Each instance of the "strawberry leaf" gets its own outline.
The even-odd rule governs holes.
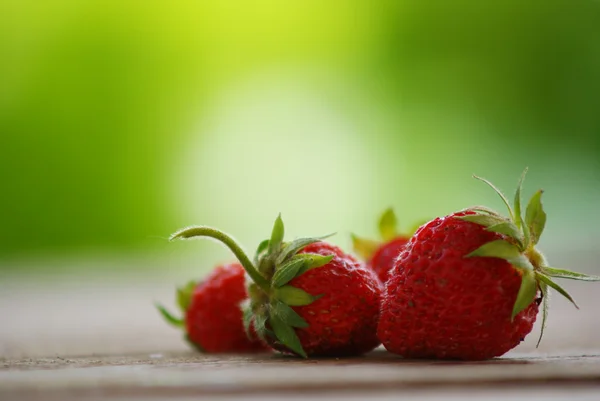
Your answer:
[[[566,298],[578,309],[579,309],[579,307],[574,300],[566,290],[556,283],[549,277],[544,274],[539,272],[535,272],[536,278],[543,283],[550,287],[554,289]]]
[[[297,276],[299,271],[305,264],[307,260],[300,258],[293,258],[281,266],[277,268],[273,276],[272,281],[272,285],[275,287],[280,287],[286,284],[291,280]]]
[[[280,343],[295,353],[305,358],[308,358],[304,350],[296,333],[294,328],[287,324],[276,314],[272,314],[269,319],[269,323],[273,330],[275,336]]]
[[[483,245],[474,251],[464,257],[494,257],[506,260],[508,262],[514,266],[529,271],[533,271],[534,267],[526,256],[522,254],[516,246],[504,240],[497,240],[490,242]]]
[[[480,205],[476,205],[478,206],[473,206],[466,209],[464,210],[467,211],[471,211],[479,213],[483,213],[501,217],[496,211],[488,207]]]
[[[509,212],[510,218],[512,220],[514,220],[514,213],[510,204],[505,196],[496,186],[486,179],[474,175],[473,177],[485,183],[493,189],[500,197],[506,206]]]
[[[330,234],[325,236],[319,237],[303,238],[297,239],[291,242],[286,244],[281,251],[276,260],[276,264],[280,264],[284,262],[287,258],[292,256],[305,247],[313,243],[318,242],[331,236],[335,234]]]
[[[279,214],[274,224],[270,240],[268,246],[269,252],[272,253],[279,251],[281,247],[284,236],[284,226],[283,222],[281,218],[281,214]]]
[[[270,241],[269,239],[265,239],[258,245],[254,258],[254,264],[258,266],[259,259],[262,253],[269,247]]]
[[[540,334],[538,341],[536,345],[536,349],[540,344],[546,327],[549,307],[549,297],[548,286],[543,282],[539,284],[540,289],[542,296],[542,318]]]
[[[539,189],[532,197],[527,206],[525,221],[530,233],[531,241],[534,245],[538,243],[545,226],[546,220],[546,214],[543,209],[541,198],[543,191]]]
[[[249,338],[251,337],[250,331],[250,327],[251,327],[254,319],[254,315],[252,310],[248,302],[245,303],[247,304],[242,306],[243,325],[246,336]]]
[[[184,286],[177,289],[177,303],[179,307],[182,312],[186,312],[188,309],[191,302],[192,296],[197,283],[193,281],[190,281]]]
[[[530,231],[528,226],[524,224],[522,215],[521,210],[521,196],[523,181],[528,170],[529,169],[525,168],[519,180],[515,194],[514,204],[515,208],[515,212],[514,221],[518,230],[522,230],[522,232],[519,236],[522,250],[527,249],[529,245],[530,241]]]
[[[305,328],[309,326],[307,322],[295,311],[291,307],[280,301],[274,301],[272,305],[271,313],[275,314],[286,324],[293,327],[300,328]]]
[[[185,323],[183,319],[177,318],[173,316],[170,312],[166,310],[166,308],[159,304],[155,304],[156,307],[165,320],[170,324],[176,327],[180,328],[184,327]]]
[[[522,252],[525,249],[524,244],[524,239],[522,233],[513,222],[508,221],[504,221],[504,222],[493,225],[486,228],[486,231],[494,232],[506,235],[519,243],[519,247]]]
[[[500,224],[504,222],[510,221],[500,216],[496,215],[492,215],[483,213],[477,213],[475,214],[471,214],[455,217],[458,219],[465,221],[470,222],[486,227],[488,227]]]
[[[262,314],[256,314],[254,318],[254,328],[259,338],[260,339],[264,341],[266,337],[266,335],[269,331],[266,328],[266,323],[267,319],[266,315]]]
[[[379,223],[379,232],[382,239],[386,242],[390,241],[397,236],[397,218],[392,208],[387,208],[383,213],[380,218]]]
[[[305,253],[307,254],[299,254],[294,257],[302,258],[305,262],[296,275],[297,277],[303,274],[309,270],[316,268],[321,267],[327,264],[334,258],[334,254],[325,256],[318,254]]]
[[[320,297],[314,296],[299,288],[288,285],[286,285],[276,289],[274,293],[275,297],[290,306],[304,306],[310,304]]]
[[[538,286],[537,282],[535,278],[534,272],[530,270],[524,270],[523,272],[521,284],[513,309],[511,317],[511,320],[522,311],[528,307],[533,301],[536,295]]]
[[[351,233],[351,240],[352,238],[354,252],[360,256],[364,260],[369,260],[376,251],[381,244],[379,242],[359,237]]]
[[[590,275],[585,274],[571,271],[562,269],[558,269],[549,267],[543,267],[543,272],[547,275],[551,277],[560,278],[570,279],[584,281],[600,281],[600,276]]]
[[[516,223],[517,228],[521,228],[523,225],[523,220],[521,214],[521,194],[523,182],[528,169],[526,167],[519,180],[515,194],[514,201],[515,225]]]

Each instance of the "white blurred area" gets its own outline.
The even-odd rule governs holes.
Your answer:
[[[339,72],[315,67],[288,69],[281,67],[265,70],[233,82],[212,100],[174,172],[172,200],[178,207],[179,220],[195,224],[206,224],[221,227],[251,246],[270,234],[271,225],[278,213],[282,214],[290,238],[339,232],[331,241],[346,246],[350,245],[349,232],[360,222],[376,216],[368,210],[379,212],[378,195],[385,184],[378,174],[379,165],[372,161],[393,157],[393,152],[381,152],[381,143],[363,133],[378,130],[375,124],[380,121],[373,107]],[[402,178],[407,173],[397,170],[397,176]]]

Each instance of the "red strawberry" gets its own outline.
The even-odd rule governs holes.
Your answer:
[[[400,234],[397,230],[397,218],[392,208],[388,208],[381,216],[379,222],[379,231],[382,241],[376,241],[362,238],[352,234],[353,245],[354,251],[366,261],[367,267],[374,271],[382,283],[386,282],[389,276],[389,272],[398,256],[410,238],[411,234],[416,230],[412,230],[410,234]]]
[[[488,181],[481,179],[499,193],[509,210],[508,219],[485,207],[473,207],[427,223],[417,231],[397,260],[384,289],[378,335],[386,349],[407,358],[428,358],[480,360],[502,355],[519,344],[532,329],[538,310],[539,303],[543,302],[542,333],[545,326],[549,288],[553,288],[574,303],[573,299],[551,278],[563,278],[596,281],[600,278],[550,267],[536,246],[545,226],[546,216],[541,203],[541,190],[535,193],[527,206],[524,221],[521,214],[520,194],[524,172],[516,192],[513,211],[505,197]]]
[[[210,353],[243,353],[262,352],[269,350],[267,346],[257,338],[251,339],[245,333],[240,305],[247,297],[243,267],[237,263],[221,265],[216,268],[200,283],[191,282],[177,291],[178,305],[185,315],[184,320],[173,317],[164,307],[157,305],[159,310],[168,322],[186,331],[186,339],[196,348],[203,352]]]
[[[380,299],[380,289],[378,280],[372,272],[362,266],[356,259],[334,246],[320,240],[324,238],[305,238],[283,243],[284,225],[279,216],[275,222],[270,240],[262,241],[258,248],[253,263],[235,241],[225,233],[209,227],[194,227],[185,229],[173,235],[171,239],[204,236],[220,240],[237,256],[251,279],[248,288],[250,299],[244,311],[245,325],[255,329],[259,337],[265,339],[274,349],[302,356],[339,356],[358,355],[374,349],[379,343],[376,333]]]

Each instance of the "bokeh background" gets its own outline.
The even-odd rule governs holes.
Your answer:
[[[385,207],[394,206],[403,229],[415,222],[476,204],[504,207],[493,192],[470,176],[474,173],[491,179],[511,196],[522,169],[529,166],[525,195],[544,187],[549,221],[541,244],[552,261],[575,270],[594,272],[600,228],[600,112],[600,3],[596,1],[457,1],[453,2],[393,1],[162,1],[59,0],[45,1],[1,0],[0,5],[0,169],[1,176],[0,291],[2,322],[0,352],[29,353],[33,344],[45,344],[31,318],[42,304],[52,350],[70,349],[58,340],[70,338],[70,348],[83,339],[107,342],[102,350],[114,350],[112,339],[133,337],[159,321],[151,305],[155,298],[169,304],[174,285],[203,274],[216,263],[231,258],[225,249],[209,241],[170,243],[166,240],[175,229],[192,224],[210,224],[231,233],[251,251],[268,233],[275,217],[281,211],[290,237],[338,232],[331,240],[349,249],[349,232],[375,237],[375,219]],[[108,328],[121,326],[118,336]],[[162,338],[175,334],[161,330]]]

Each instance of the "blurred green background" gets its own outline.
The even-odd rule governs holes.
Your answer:
[[[43,263],[18,263],[22,260],[117,255],[192,253],[208,265],[227,257],[227,252],[209,242],[168,244],[166,237],[177,228],[193,224],[215,225],[235,235],[250,250],[268,234],[274,217],[281,211],[290,237],[338,232],[333,241],[348,248],[350,231],[373,237],[377,215],[387,206],[394,206],[405,229],[420,219],[440,215],[475,204],[503,207],[490,189],[470,178],[472,172],[487,177],[511,195],[521,170],[529,165],[526,195],[543,186],[549,222],[541,245],[557,251],[596,249],[600,232],[600,100],[600,3],[596,1],[461,1],[449,2],[397,1],[139,1],[49,1],[0,0],[0,151],[1,193],[0,270],[49,267]]]

